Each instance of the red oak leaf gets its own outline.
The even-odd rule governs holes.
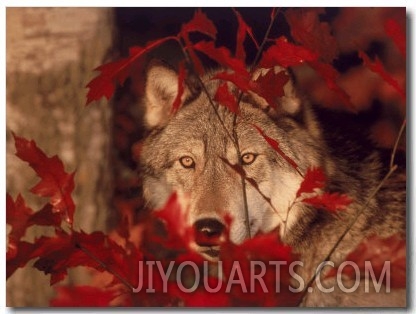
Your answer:
[[[86,105],[87,105],[94,101],[99,100],[104,96],[108,101],[114,93],[116,84],[117,81],[123,83],[129,74],[129,70],[127,66],[130,62],[129,58],[125,58],[99,66],[93,70],[102,72],[96,77],[89,82],[86,86],[89,90],[87,94],[87,98]]]
[[[217,79],[231,82],[243,92],[247,92],[250,90],[254,89],[254,86],[252,81],[251,80],[249,73],[247,71],[247,75],[246,75],[239,73],[231,72],[227,72],[223,71],[225,72],[220,72],[216,74],[215,75],[212,79]]]
[[[67,269],[61,267],[61,264],[69,258],[70,258],[76,249],[74,245],[72,244],[70,235],[62,231],[57,231],[56,236],[52,237],[47,237],[43,236],[34,242],[35,248],[31,254],[31,258],[40,258],[32,265],[39,270],[51,275],[50,284],[52,285],[64,279],[67,274]]]
[[[20,159],[29,163],[36,173],[42,180],[32,188],[31,192],[37,195],[50,198],[50,204],[53,206],[54,212],[60,213],[62,218],[70,224],[72,224],[75,207],[71,194],[74,189],[74,173],[70,173],[65,172],[63,164],[61,160],[56,155],[52,157],[47,157],[43,151],[39,149],[33,140],[29,141],[13,134],[15,140],[16,154]]]
[[[199,9],[197,9],[192,19],[188,22],[182,25],[181,32],[180,30],[179,36],[183,37],[187,37],[189,33],[194,32],[199,32],[204,34],[207,35],[213,39],[215,39],[216,38],[217,30],[215,26],[211,20]]]
[[[30,258],[38,258],[33,266],[46,274],[51,274],[50,283],[52,285],[62,280],[66,277],[68,268],[79,266],[86,266],[91,267],[100,271],[104,271],[108,267],[117,264],[114,259],[115,246],[110,247],[108,237],[101,232],[95,232],[88,234],[81,232],[73,232],[69,234],[63,231],[57,230],[55,236],[51,237],[40,237],[34,244],[35,248],[32,252]]]
[[[195,13],[191,21],[182,25],[181,30],[177,37],[182,37],[184,41],[186,50],[187,50],[195,68],[197,72],[201,75],[204,73],[204,68],[201,62],[197,56],[194,50],[193,45],[189,37],[189,33],[194,32],[199,32],[208,36],[215,40],[217,32],[215,25],[210,20],[199,8]]]
[[[289,76],[284,72],[286,71],[281,71],[276,74],[273,69],[272,69],[267,72],[267,74],[263,76],[260,75],[256,81],[255,80],[256,85],[256,89],[254,90],[259,96],[263,97],[272,108],[277,109],[277,104],[276,102],[278,98],[284,96],[284,92],[283,88],[289,80]]]
[[[318,14],[323,13],[323,9],[318,9],[315,8],[311,9],[291,9],[285,12],[285,16],[290,26],[291,33],[295,41],[316,54],[325,62],[330,62],[337,56],[338,52],[337,42],[331,34],[331,29],[328,23],[324,22],[320,22]]]
[[[163,221],[168,232],[167,239],[158,239],[166,246],[172,248],[188,248],[193,240],[193,230],[185,223],[188,221],[187,217],[188,213],[186,208],[182,208],[177,194],[173,193],[168,200],[163,208],[158,210],[154,212],[155,217]]]
[[[185,89],[185,83],[186,71],[185,64],[182,62],[179,63],[178,80],[178,91],[174,101],[172,105],[171,112],[173,114],[177,112],[181,105],[182,97],[183,94]]]
[[[114,291],[88,286],[78,286],[70,287],[62,286],[56,288],[57,293],[55,297],[50,301],[50,305],[54,307],[106,307],[110,306],[110,302],[116,297]]]
[[[371,273],[379,280],[384,271],[384,283],[388,283],[391,288],[406,288],[406,241],[399,233],[386,238],[381,238],[377,236],[372,236],[364,240],[346,257],[345,261],[353,262],[358,266],[362,278],[365,278],[365,275],[372,276]],[[344,267],[341,274],[348,276],[353,279],[355,279],[356,273],[353,267]],[[331,277],[336,275],[338,268],[332,268],[326,277]],[[390,262],[389,266],[386,262]]]
[[[266,234],[262,234],[247,240],[239,245],[239,249],[245,252],[247,257],[251,259],[268,260],[266,259],[275,260],[283,260],[288,261],[294,258],[291,247],[285,244],[280,240],[277,232],[271,232]]]
[[[24,267],[32,259],[31,256],[35,248],[35,244],[23,241],[19,241],[21,242],[16,243],[17,250],[13,251],[11,255],[9,250],[6,255],[6,278],[8,278],[19,268]]]
[[[385,24],[385,31],[388,36],[392,39],[398,48],[403,57],[406,57],[406,36],[405,32],[396,20],[392,19],[388,19]]]
[[[309,193],[314,192],[315,189],[319,189],[324,187],[325,185],[326,178],[324,173],[322,169],[321,168],[317,168],[311,167],[313,168],[308,168],[303,180],[296,194],[296,198],[298,198],[303,193]]]
[[[60,226],[62,221],[61,219],[61,215],[53,210],[53,206],[50,204],[46,204],[42,209],[32,214],[28,221],[30,225],[49,226],[59,227]]]
[[[226,68],[228,68],[239,74],[247,77],[249,75],[243,61],[239,59],[232,57],[230,52],[227,48],[223,47],[215,47],[214,42],[210,41],[201,41],[194,45],[193,44],[193,48],[203,53],[209,57],[214,60],[220,65]]]
[[[235,56],[239,59],[244,61],[246,59],[246,55],[244,47],[244,42],[247,35],[252,39],[258,50],[259,46],[253,34],[253,32],[250,26],[248,26],[244,20],[239,12],[234,9],[233,10],[233,11],[236,15],[238,23],[238,26],[236,42],[236,51]]]
[[[374,72],[381,76],[385,82],[389,84],[394,88],[396,89],[396,90],[402,98],[405,103],[406,100],[406,92],[390,74],[386,72],[383,65],[380,60],[376,57],[376,60],[373,62],[367,55],[367,54],[362,51],[359,51],[359,57],[364,61],[364,65]]]
[[[227,83],[222,83],[218,88],[215,95],[213,99],[219,103],[220,104],[226,107],[232,112],[236,114],[239,114],[239,109],[236,97],[230,92]]]
[[[135,70],[141,60],[141,57],[153,49],[165,42],[171,40],[178,40],[178,38],[173,36],[165,37],[148,43],[143,47],[134,47],[130,48],[128,57],[102,65],[95,69],[96,71],[100,71],[101,73],[87,84],[88,91],[86,105],[90,104],[92,101],[96,101],[105,96],[108,100],[114,93],[114,91],[117,84],[122,85],[130,74],[132,70]]]
[[[310,198],[303,199],[302,202],[309,204],[315,207],[327,210],[331,212],[335,212],[340,210],[344,210],[348,206],[351,204],[352,200],[348,196],[344,194],[334,193],[329,193],[325,192],[325,193],[314,196]]]
[[[246,241],[239,245],[234,244],[228,239],[221,245],[220,254],[220,261],[223,263],[224,285],[228,286],[230,282],[234,283],[229,287],[229,297],[231,302],[231,306],[293,306],[299,303],[299,296],[289,290],[292,282],[292,278],[289,272],[289,264],[296,259],[289,246],[285,245],[279,240],[278,233],[272,231],[271,233],[260,235]],[[253,274],[259,275],[262,271],[263,273],[260,280],[253,281]]]
[[[259,66],[265,68],[271,68],[277,65],[279,65],[286,68],[292,66],[299,65],[307,61],[314,61],[318,59],[318,55],[311,51],[301,46],[298,46],[288,42],[286,38],[282,36],[274,41],[274,44],[263,53]]]
[[[334,91],[346,108],[354,112],[357,110],[352,103],[349,96],[336,82],[340,74],[334,69],[334,67],[329,64],[315,61],[309,61],[308,64],[324,79],[326,84],[330,90]]]
[[[192,62],[192,64],[195,70],[199,75],[203,75],[205,72],[204,66],[195,52],[192,42],[190,41],[188,37],[185,37],[184,40],[185,44],[185,48],[188,53],[190,58]]]
[[[10,225],[12,228],[8,236],[7,258],[11,258],[15,257],[18,251],[18,244],[20,240],[24,235],[29,224],[29,219],[32,213],[33,212],[31,208],[27,207],[23,198],[20,194],[19,194],[14,202],[12,198],[7,192],[6,197],[6,223]]]
[[[266,141],[278,154],[290,164],[293,168],[297,170],[298,169],[298,165],[297,164],[294,160],[289,157],[280,149],[279,144],[275,139],[271,138],[265,134],[265,132],[257,126],[256,125],[252,125]]]

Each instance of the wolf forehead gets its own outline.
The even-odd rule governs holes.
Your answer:
[[[191,153],[219,158],[220,157],[226,158],[233,163],[237,162],[237,157],[233,135],[234,116],[224,107],[219,107],[215,110],[208,104],[208,100],[201,100],[183,107],[166,125],[153,131],[145,141],[143,152],[144,160],[147,160],[147,154],[157,151],[162,155],[169,156],[176,159],[180,154]],[[243,109],[241,115],[235,120],[235,136],[237,136],[241,153],[248,152],[270,154],[274,151],[263,140],[253,125],[258,124],[267,129],[267,123],[271,129],[273,125],[266,118],[262,119],[251,114],[246,118]],[[281,137],[274,129],[274,138]],[[222,122],[218,119],[217,114],[221,119]],[[285,141],[282,137],[281,142]]]

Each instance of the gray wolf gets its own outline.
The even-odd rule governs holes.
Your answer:
[[[345,229],[346,223],[364,204],[385,173],[387,167],[382,151],[376,149],[362,134],[352,135],[350,130],[338,131],[333,129],[340,124],[346,125],[358,118],[347,119],[323,110],[319,111],[298,95],[294,86],[290,81],[285,88],[285,95],[280,101],[279,110],[266,110],[265,100],[253,94],[243,96],[240,105],[241,114],[236,117],[224,106],[210,103],[219,84],[218,80],[211,80],[209,74],[203,78],[204,88],[192,81],[187,82],[182,99],[182,106],[175,115],[171,115],[171,106],[178,91],[177,72],[160,62],[151,62],[147,70],[144,101],[146,108],[145,120],[150,132],[144,142],[140,158],[143,180],[144,196],[151,208],[161,208],[174,190],[187,201],[189,208],[189,223],[208,235],[216,236],[223,231],[225,213],[233,217],[230,233],[231,240],[237,244],[258,233],[279,229],[284,242],[292,246],[306,266],[298,272],[307,282]],[[385,237],[398,233],[405,235],[406,179],[404,169],[391,178],[371,201],[332,256],[332,261],[338,263],[366,237],[373,234]],[[301,203],[296,203],[288,214],[288,208],[295,198],[302,179],[298,172],[271,148],[252,126],[257,125],[270,137],[278,141],[283,152],[298,164],[300,171],[304,173],[309,167],[321,167],[327,176],[326,188],[330,191],[347,194],[354,202],[337,216]],[[356,293],[346,294],[336,287],[334,292],[324,294],[318,291],[306,295],[303,306],[406,306],[406,297],[404,289],[387,293],[365,293],[359,289]],[[256,182],[260,191],[271,199],[274,209],[254,187],[247,183],[245,197],[243,193],[241,176],[221,159],[226,159],[231,164],[241,164],[247,176]],[[203,254],[215,258],[215,249],[201,244],[196,248]],[[239,158],[232,136],[238,138]],[[247,201],[248,213],[243,210]]]

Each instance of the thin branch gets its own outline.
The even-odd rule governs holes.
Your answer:
[[[251,234],[249,216],[249,209],[248,207],[245,177],[241,176],[243,194],[244,206],[245,222],[247,231],[250,238],[251,238]],[[254,67],[258,62],[263,51],[272,27],[276,18],[276,14],[271,16],[271,20],[262,42],[258,50],[253,63],[252,68],[250,71],[251,72]],[[242,158],[236,129],[237,123],[237,114],[234,114],[233,123],[233,134],[236,147],[236,153],[237,151],[239,165],[242,165]],[[241,89],[237,100],[237,107],[239,107],[244,93]],[[269,203],[277,214],[277,211],[269,200]],[[256,189],[260,194],[263,198],[268,199],[257,189]],[[281,219],[283,221],[282,217],[278,214]],[[252,73],[249,74],[252,75]]]
[[[264,49],[265,44],[268,42],[268,38],[270,34],[272,27],[279,12],[280,8],[279,8],[274,15],[271,16],[271,19],[267,30],[266,31],[265,35],[261,44],[254,59],[252,67],[256,66],[259,60]]]
[[[406,119],[403,120],[403,121],[395,142],[391,156],[390,163],[390,168],[392,168],[394,164],[394,161],[395,157],[398,147],[399,142],[402,136],[405,129],[406,123]]]
[[[231,135],[229,131],[225,125],[224,122],[220,116],[217,108],[212,100],[210,95],[204,83],[199,75],[193,66],[193,63],[190,58],[186,50],[186,48],[181,41],[178,41],[184,56],[186,60],[186,63],[190,66],[193,71],[193,73],[197,79],[199,84],[208,98],[210,106],[211,106],[215,113],[221,125],[225,131],[227,135],[231,140],[235,147],[237,146],[232,135]]]
[[[338,247],[348,233],[352,228],[364,211],[368,206],[371,201],[379,191],[384,184],[388,179],[397,169],[397,165],[392,166],[388,172],[369,196],[367,200],[348,225],[337,241],[331,249],[325,258],[322,262],[330,261],[332,255]],[[321,270],[318,270],[312,277],[308,282],[303,292],[298,305],[301,303],[308,292],[308,288],[312,285],[318,275],[320,274]]]
[[[229,162],[226,158],[219,157],[220,159],[238,174],[254,188],[259,194],[269,205],[278,216],[284,224],[286,222],[272,203],[271,198],[265,195],[260,189],[255,180],[246,176],[244,169],[241,168],[241,165],[234,165]]]
[[[123,284],[128,288],[133,291],[135,288],[125,279],[122,276],[112,269],[97,257],[87,249],[80,244],[81,243],[76,243],[76,247],[77,247],[81,250],[88,256],[96,262],[104,269],[113,275],[118,279],[119,279],[122,284]]]

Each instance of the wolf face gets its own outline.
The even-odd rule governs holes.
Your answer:
[[[346,138],[343,133],[325,130],[322,123],[324,118],[332,124],[339,122],[314,110],[297,96],[291,83],[285,86],[285,96],[279,100],[278,110],[266,110],[268,106],[265,100],[255,95],[246,95],[241,98],[239,115],[235,115],[222,105],[212,100],[220,83],[209,74],[202,78],[203,85],[188,82],[181,100],[183,105],[176,114],[170,115],[171,108],[178,90],[178,76],[174,71],[160,63],[151,63],[147,72],[145,92],[146,121],[151,133],[143,143],[140,159],[143,178],[144,196],[151,208],[161,208],[174,191],[179,195],[188,211],[188,223],[207,238],[219,238],[225,229],[225,216],[231,216],[230,239],[236,243],[240,243],[251,236],[278,228],[282,240],[291,246],[305,264],[299,271],[300,276],[307,282],[330,251],[336,246],[336,251],[330,258],[336,264],[344,261],[348,254],[365,238],[375,234],[381,237],[387,237],[393,234],[405,235],[406,183],[405,168],[390,178],[376,196],[370,195],[385,173],[386,166],[381,152],[362,140],[363,136],[358,134],[358,140]],[[353,201],[345,210],[335,215],[294,200],[303,178],[301,174],[311,167],[320,167],[326,174],[326,191],[347,194]],[[307,295],[303,301],[305,306],[404,306],[406,302],[405,288],[389,294],[364,294],[361,290],[349,295],[338,289],[332,294],[324,294],[315,289],[313,293]],[[219,250],[214,241],[197,241],[196,249],[207,258],[215,260]],[[254,126],[263,130],[265,134],[278,142],[281,150],[299,166],[297,170],[272,148],[259,133]],[[357,219],[342,242],[338,242],[350,219]],[[244,188],[241,174],[233,168],[236,164],[243,169],[246,177]],[[355,117],[346,124],[356,123]]]
[[[144,177],[144,196],[154,208],[162,207],[173,191],[188,199],[189,213],[189,223],[209,235],[216,236],[222,231],[225,214],[232,217],[230,236],[232,241],[238,243],[260,232],[267,232],[279,226],[281,231],[291,229],[298,221],[297,217],[312,209],[293,205],[288,215],[288,211],[302,180],[301,175],[281,156],[275,152],[253,126],[258,126],[269,136],[277,140],[283,152],[300,166],[300,170],[304,171],[311,166],[324,166],[322,161],[325,156],[320,152],[321,140],[312,122],[301,125],[287,114],[280,114],[278,120],[263,112],[261,101],[252,97],[243,98],[240,104],[241,114],[236,117],[222,105],[215,102],[211,103],[206,93],[202,91],[191,92],[191,88],[187,87],[183,100],[184,105],[177,114],[169,117],[170,108],[177,91],[177,76],[173,71],[161,64],[153,64],[149,69],[146,87],[147,124],[154,129],[144,143],[141,160]],[[261,193],[250,184],[246,184],[246,191],[243,193],[242,176],[229,166],[239,164],[239,157],[234,135],[237,140],[241,158],[241,165],[247,177],[255,181]],[[203,81],[212,100],[219,83],[208,76]],[[285,104],[292,114],[300,111],[300,100],[294,102],[292,97],[291,104]],[[248,213],[244,210],[246,198]]]

